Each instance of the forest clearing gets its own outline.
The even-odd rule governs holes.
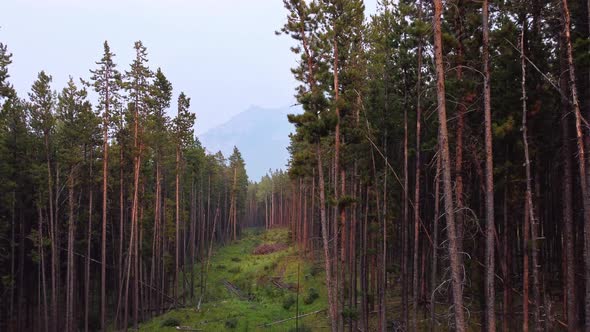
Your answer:
[[[325,277],[321,268],[311,260],[307,260],[299,255],[295,246],[286,246],[278,251],[265,254],[255,254],[256,248],[267,243],[287,244],[291,241],[286,228],[279,228],[268,231],[261,229],[247,229],[241,239],[215,249],[210,262],[205,285],[201,308],[197,309],[201,299],[200,288],[201,266],[197,266],[194,272],[195,299],[185,308],[173,310],[140,326],[140,331],[175,331],[177,326],[183,326],[189,329],[208,331],[232,330],[239,331],[288,331],[295,330],[297,324],[303,332],[305,326],[319,330],[328,328],[328,320],[325,312],[326,304],[326,295],[323,281]],[[302,316],[296,323],[295,316]]]

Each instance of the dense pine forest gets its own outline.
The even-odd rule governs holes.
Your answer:
[[[65,87],[54,87],[51,74],[41,71],[26,96],[17,94],[10,81],[10,45],[0,44],[0,331],[152,330],[161,315],[180,313],[205,319],[197,329],[169,320],[156,329],[211,330],[214,312],[224,306],[217,283],[249,307],[269,303],[260,294],[281,298],[288,318],[278,317],[259,326],[240,325],[247,313],[225,321],[224,329],[263,330],[274,325],[278,330],[387,331],[455,330],[460,331],[590,331],[590,106],[590,1],[380,0],[374,14],[367,14],[362,0],[283,0],[285,21],[275,34],[293,41],[292,51],[297,59],[291,71],[298,84],[294,97],[303,110],[287,116],[295,129],[290,138],[290,162],[284,170],[271,170],[261,179],[248,179],[244,161],[237,146],[230,156],[208,153],[193,133],[199,110],[183,92],[174,102],[172,84],[161,70],[149,67],[147,48],[139,41],[134,44],[134,60],[124,69],[107,43],[86,77],[70,80]],[[303,272],[296,265],[296,286],[271,277],[282,261],[273,262],[254,274],[259,255],[288,249],[281,276],[289,269],[288,260],[305,263]],[[300,284],[309,293],[302,303],[310,305],[319,297],[313,312],[300,315]],[[312,314],[321,315],[322,325],[299,325],[299,319]],[[247,268],[251,281],[229,282]],[[316,277],[321,276],[321,289],[306,288]],[[276,327],[285,321],[295,322],[294,328]]]

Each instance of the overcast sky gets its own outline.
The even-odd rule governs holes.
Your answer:
[[[7,44],[14,57],[10,69],[11,81],[21,96],[25,96],[40,69],[54,76],[54,90],[61,90],[70,74],[76,79],[89,77],[89,71],[102,54],[102,43],[106,39],[117,56],[115,60],[121,71],[126,70],[133,57],[133,42],[141,39],[148,50],[151,69],[161,68],[173,85],[176,97],[181,90],[192,98],[192,110],[197,113],[196,133],[202,133],[222,123],[252,105],[273,108],[292,104],[295,82],[290,71],[296,60],[289,50],[291,42],[287,36],[275,36],[274,32],[280,28],[287,16],[281,0],[3,0],[0,15],[0,42]],[[377,0],[366,0],[368,10],[373,11]]]

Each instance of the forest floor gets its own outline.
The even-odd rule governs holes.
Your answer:
[[[284,331],[329,331],[330,322],[327,316],[327,299],[323,261],[299,256],[296,245],[291,242],[289,230],[280,228],[267,231],[260,229],[246,229],[240,239],[227,244],[214,247],[206,279],[204,295],[199,310],[198,305],[201,295],[201,264],[197,264],[186,276],[186,285],[190,284],[192,271],[194,297],[183,306],[147,321],[140,325],[139,331]],[[399,275],[399,270],[388,274],[388,282],[391,286],[386,297],[386,305],[388,312],[388,330],[397,331],[401,324],[399,317],[403,311]],[[437,307],[437,328],[441,331],[446,331],[452,319],[447,305],[440,303]],[[430,330],[426,304],[422,303],[418,318],[420,331]],[[469,331],[481,331],[479,312],[475,311],[470,314]],[[377,312],[375,306],[371,311],[369,322],[371,331],[377,330]],[[298,330],[294,320],[299,312]],[[391,317],[394,312],[398,318]],[[299,280],[299,292],[296,291]],[[189,287],[185,294],[190,294]],[[322,256],[318,251],[316,257]]]
[[[139,331],[295,331],[296,322],[294,318],[299,311],[299,331],[323,331],[329,328],[326,309],[327,301],[325,286],[325,276],[320,262],[313,263],[308,259],[299,257],[296,246],[291,244],[288,229],[275,229],[268,231],[256,229],[247,229],[240,239],[229,244],[215,248],[211,260],[202,303],[199,311],[196,307],[201,294],[200,287],[201,265],[195,266],[194,277],[194,301],[190,301],[185,308],[176,309],[141,324]],[[267,254],[254,254],[255,250]],[[299,292],[296,290],[299,279]]]

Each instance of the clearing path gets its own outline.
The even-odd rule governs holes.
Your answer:
[[[205,292],[200,310],[196,310],[200,292],[200,263],[195,266],[195,299],[184,308],[174,310],[140,325],[140,331],[295,331],[297,310],[300,318],[298,319],[299,331],[322,331],[330,329],[326,311],[325,277],[320,264],[315,265],[308,260],[300,259],[296,247],[290,244],[288,229],[275,229],[268,231],[249,229],[244,232],[241,239],[225,246],[216,248],[210,263]],[[296,291],[299,280],[299,292]],[[299,279],[297,274],[299,268]]]

